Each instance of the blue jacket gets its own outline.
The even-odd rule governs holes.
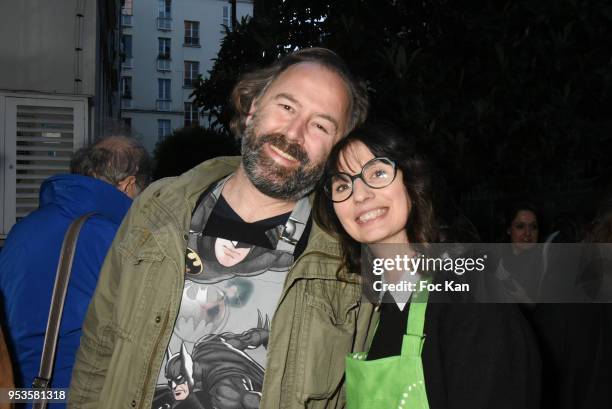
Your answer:
[[[100,269],[117,230],[132,201],[129,197],[110,184],[94,178],[71,174],[64,174],[50,177],[42,184],[40,192],[40,207],[15,225],[11,230],[0,254],[0,292],[3,300],[8,329],[8,336],[16,361],[16,386],[30,387],[34,378],[38,373],[51,296],[61,247],[64,235],[70,223],[79,216],[91,211],[99,213],[87,220],[82,228],[78,241],[61,324],[52,384],[56,388],[69,386],[72,368],[79,343],[82,323],[96,286]]]

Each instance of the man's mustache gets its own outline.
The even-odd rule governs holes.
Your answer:
[[[257,144],[259,148],[265,144],[265,143],[269,143],[277,148],[290,155],[300,162],[303,165],[307,165],[310,161],[308,156],[306,152],[302,146],[296,143],[290,142],[287,140],[286,136],[280,133],[274,133],[272,134],[267,134],[261,135],[258,139]]]

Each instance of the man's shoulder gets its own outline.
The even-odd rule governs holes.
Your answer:
[[[313,220],[311,232],[308,238],[308,243],[305,251],[314,251],[323,253],[335,258],[341,256],[341,251],[339,243],[337,239],[325,231]]]
[[[132,227],[141,227],[149,230],[164,226],[173,225],[179,229],[183,229],[200,195],[212,184],[235,171],[240,162],[240,157],[218,157],[205,162],[179,176],[165,178],[154,182],[141,193],[135,200],[129,212],[129,222]]]
[[[154,198],[163,198],[165,196],[172,196],[168,199],[181,198],[195,202],[199,196],[208,186],[235,171],[240,163],[240,156],[233,156],[231,157],[219,157],[206,161],[186,172],[178,176],[168,177],[155,181],[140,194],[136,201],[140,203],[146,202]]]
[[[356,284],[360,282],[359,276],[348,272],[343,266],[341,247],[336,237],[323,230],[317,223],[313,221],[311,231],[308,239],[308,243],[301,257],[302,261],[294,264],[293,269],[297,268],[300,272],[308,276],[319,274],[339,280],[344,282]],[[321,268],[311,270],[313,263]],[[302,257],[308,257],[307,261]]]

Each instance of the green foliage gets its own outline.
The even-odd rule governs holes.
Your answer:
[[[234,139],[212,129],[207,129],[197,126],[192,126],[179,129],[174,131],[172,135],[157,143],[153,156],[155,165],[153,173],[153,179],[156,180],[164,177],[177,176],[183,173],[206,160],[216,157],[221,156],[235,155],[239,154],[239,150]]]
[[[607,157],[612,151],[612,123],[610,119],[612,71],[610,52],[612,48],[612,6],[606,0],[520,0],[504,2],[452,2],[441,0],[419,2],[360,0],[314,1],[285,0],[270,7],[263,16],[241,21],[236,31],[227,33],[210,76],[201,82],[194,93],[197,104],[213,113],[226,134],[231,113],[227,103],[231,88],[241,74],[255,67],[268,64],[278,56],[299,47],[319,45],[335,49],[368,84],[372,103],[371,116],[392,120],[405,128],[409,137],[443,170],[455,192],[467,192],[475,187],[491,191],[540,191],[548,186],[577,179],[602,177],[612,170]]]

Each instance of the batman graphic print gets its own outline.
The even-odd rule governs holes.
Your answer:
[[[185,282],[181,304],[165,359],[160,369],[152,409],[194,408],[213,409],[259,409],[266,362],[266,352],[273,314],[281,294],[287,272],[298,252],[305,246],[303,233],[293,253],[276,249],[279,237],[289,217],[289,213],[253,223],[246,223],[238,216],[220,194],[216,197],[208,191],[196,208],[192,217],[190,238],[185,257]]]

